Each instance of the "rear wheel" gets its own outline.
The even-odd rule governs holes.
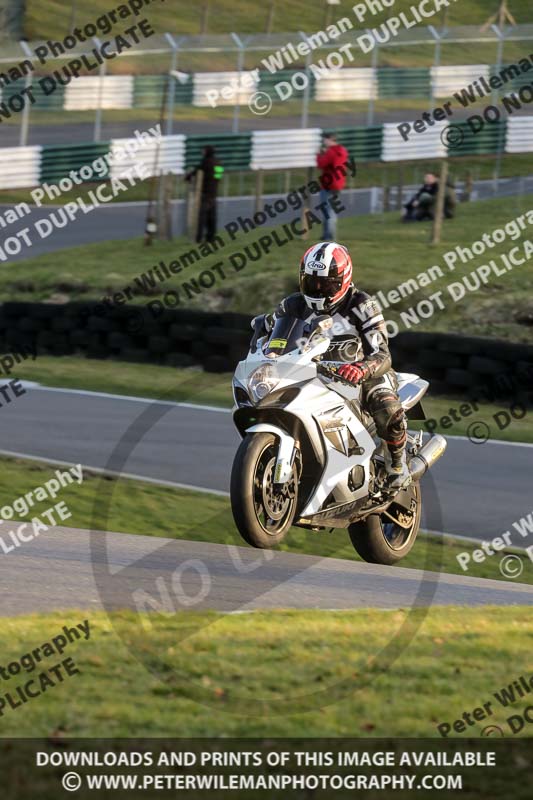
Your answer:
[[[232,512],[237,527],[244,540],[254,547],[266,549],[275,547],[283,540],[293,521],[296,513],[298,489],[298,468],[299,458],[295,459],[292,475],[287,482],[281,485],[273,482],[278,447],[276,437],[269,433],[258,433],[245,436],[235,456],[232,470],[230,491]]]
[[[422,504],[420,486],[416,481],[401,491],[385,512],[368,516],[365,520],[359,521],[351,524],[348,529],[351,541],[358,554],[367,562],[388,565],[393,565],[406,556],[413,547],[420,525]]]

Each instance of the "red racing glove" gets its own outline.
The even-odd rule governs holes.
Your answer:
[[[338,370],[338,375],[354,384],[358,384],[364,380],[368,375],[368,367],[360,362],[358,363],[342,365]]]

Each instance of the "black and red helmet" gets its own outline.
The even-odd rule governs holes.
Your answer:
[[[300,290],[304,296],[307,304],[312,310],[329,312],[337,306],[347,293],[352,283],[352,262],[346,247],[334,242],[321,242],[308,249],[302,258],[300,265]]]

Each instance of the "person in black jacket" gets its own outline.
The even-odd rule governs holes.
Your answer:
[[[429,173],[424,176],[424,183],[418,191],[404,207],[406,211],[403,218],[404,222],[414,221],[433,220],[439,185],[438,179],[433,173]],[[444,215],[448,220],[454,216],[455,202],[454,182],[449,178],[446,183],[444,203]]]
[[[200,163],[186,175],[186,179],[189,183],[196,174],[201,173],[202,183],[196,240],[199,244],[204,240],[204,229],[206,241],[210,242],[214,241],[217,227],[217,199],[218,185],[224,171],[222,166],[218,164],[214,146],[206,145],[203,150],[203,157]]]
[[[277,318],[286,315],[302,319],[326,313],[332,317],[332,330],[331,343],[323,358],[329,361],[342,362],[337,374],[355,384],[362,383],[364,406],[373,417],[378,435],[384,442],[385,465],[390,487],[397,488],[408,485],[411,479],[406,457],[407,424],[405,414],[397,393],[398,382],[392,366],[384,317],[376,300],[352,284],[352,261],[346,248],[334,242],[321,242],[309,248],[302,258],[300,266],[300,292],[290,295],[280,303],[270,321],[266,320],[264,324],[270,327]]]

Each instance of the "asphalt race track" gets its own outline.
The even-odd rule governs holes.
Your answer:
[[[69,115],[66,111],[61,117],[61,124],[44,124],[39,122],[39,112],[32,111],[27,145],[65,144],[71,142],[92,142],[94,137],[94,119],[96,112],[87,112],[85,122],[69,122]],[[302,125],[301,113],[285,116],[268,114],[259,118],[245,106],[241,110],[239,122],[239,131],[294,129],[300,129]],[[159,121],[155,113],[151,119],[135,119],[135,112],[125,113],[125,121],[115,121],[108,119],[104,109],[102,117],[102,127],[100,140],[105,142],[114,138],[125,138],[133,136],[136,130],[143,131]],[[173,133],[190,135],[195,134],[231,133],[233,129],[233,114],[229,113],[225,118],[205,119],[184,119],[183,114],[173,123]],[[316,127],[326,129],[338,127],[367,126],[367,110],[343,112],[333,114],[323,113],[309,114],[308,127]],[[404,122],[420,117],[420,109],[381,110],[375,109],[373,125],[385,122]],[[7,124],[2,127],[3,146],[18,146],[20,139],[20,124]],[[457,120],[465,119],[468,114],[458,111],[456,115]],[[164,133],[168,132],[165,126]]]
[[[72,463],[82,462],[85,466],[208,490],[227,492],[232,461],[239,440],[229,412],[209,408],[47,388],[28,388],[26,394],[0,410],[1,450]],[[463,438],[448,438],[448,450],[432,471],[434,481],[427,476],[421,481],[426,498],[423,528],[483,539],[490,539],[509,529],[514,521],[531,512],[531,464],[533,446],[490,442],[475,445]]]
[[[166,611],[213,609],[228,613],[270,608],[342,609],[370,607],[385,609],[423,607],[431,605],[533,605],[533,587],[529,585],[366,564],[338,559],[327,559],[281,552],[264,552],[248,548],[116,533],[105,534],[58,527],[49,531],[18,549],[0,558],[0,578],[4,592],[0,615],[6,616],[71,608],[106,610],[129,608],[145,610],[139,596],[149,596],[162,603],[162,581],[169,592],[164,602]],[[172,580],[177,572],[179,584]],[[180,592],[171,591],[178,584]],[[193,561],[194,569],[186,567]]]

